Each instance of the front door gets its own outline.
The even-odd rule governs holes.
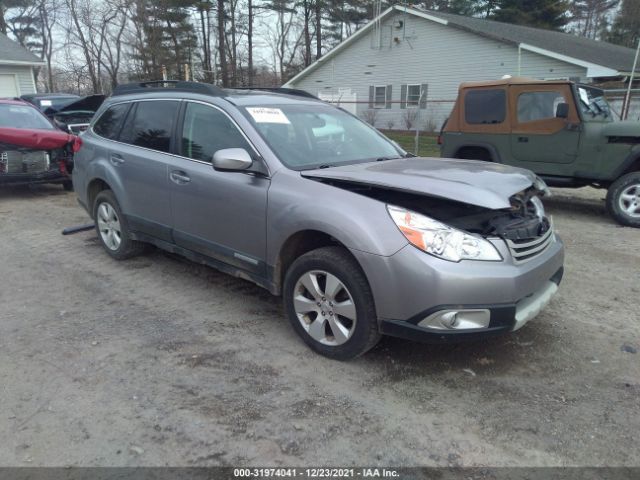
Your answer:
[[[222,110],[209,104],[185,101],[182,125],[178,132],[180,156],[175,158],[169,172],[174,230],[173,234],[176,244],[264,277],[266,273],[266,217],[267,195],[270,179],[252,173],[216,171],[212,166],[212,157],[216,151],[228,148],[244,148],[258,161],[256,152],[239,128]]]
[[[511,148],[514,165],[530,169],[540,174],[557,175],[568,174],[577,158],[581,127],[572,92],[568,84],[550,84],[548,85],[515,85],[510,88],[512,126],[511,139]],[[560,103],[568,103],[569,111],[567,119],[555,116]]]

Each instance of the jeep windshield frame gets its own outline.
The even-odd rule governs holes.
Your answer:
[[[278,158],[281,163],[292,170],[299,171],[402,158],[408,154],[375,129],[357,117],[339,108],[320,103],[312,105],[306,104],[273,104],[244,105],[238,108]]]

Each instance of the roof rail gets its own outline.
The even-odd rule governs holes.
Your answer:
[[[284,87],[233,87],[233,89],[238,90],[249,90],[266,91],[276,93],[286,94],[315,99],[317,100],[319,98],[304,90]]]
[[[221,89],[211,84],[176,80],[158,80],[150,81],[129,83],[118,85],[113,91],[112,96],[124,95],[134,93],[149,93],[169,90],[174,91],[197,93],[221,97],[227,94]]]

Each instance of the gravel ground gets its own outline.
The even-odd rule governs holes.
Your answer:
[[[283,316],[280,300],[251,284],[158,251],[124,262],[116,262],[103,253],[93,231],[63,238],[60,229],[89,219],[70,195],[57,186],[0,190],[0,280],[0,466],[64,466],[334,465],[529,466],[640,466],[640,352],[640,263],[640,231],[617,226],[604,212],[603,192],[590,189],[557,191],[547,205],[567,246],[566,275],[558,295],[541,316],[516,333],[480,343],[436,347],[387,338],[366,356],[344,364],[315,355],[296,337]]]

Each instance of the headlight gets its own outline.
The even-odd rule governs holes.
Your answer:
[[[551,196],[551,192],[546,183],[542,178],[538,177],[536,177],[536,179],[534,183],[534,188],[541,192],[540,195],[542,197],[549,197]]]
[[[454,228],[423,215],[398,206],[387,205],[387,210],[400,230],[411,244],[427,253],[443,259],[455,262],[465,259],[470,260],[499,261],[503,259],[496,249],[489,241]]]

